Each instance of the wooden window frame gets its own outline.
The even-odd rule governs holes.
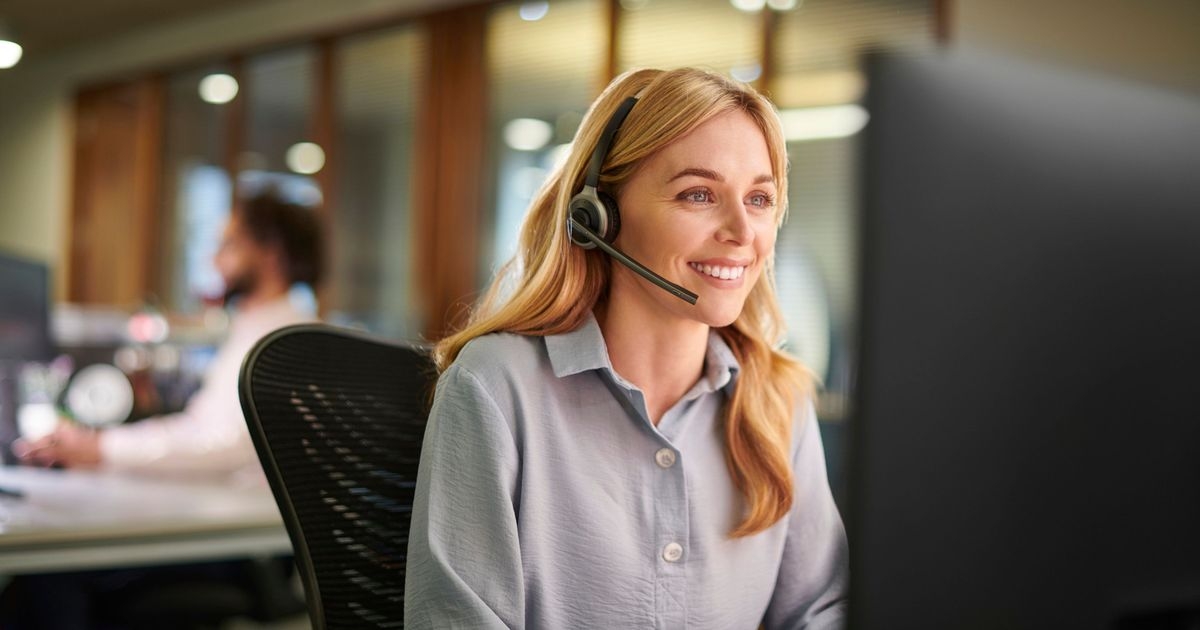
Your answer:
[[[319,213],[328,226],[336,218],[339,157],[336,128],[336,43],[339,38],[416,22],[428,28],[430,48],[418,117],[414,187],[414,226],[417,236],[414,263],[421,271],[414,299],[428,339],[436,339],[462,323],[476,290],[484,196],[481,182],[486,181],[487,106],[486,29],[489,10],[499,2],[479,2],[423,15],[400,13],[389,19],[355,23],[301,37],[244,47],[223,57],[240,87],[240,95],[225,108],[225,168],[234,177],[246,135],[246,94],[253,89],[245,71],[246,55],[312,41],[317,47],[310,134],[326,153],[326,166],[315,175],[325,198]],[[166,73],[172,69],[147,70],[136,82],[147,104],[147,116],[136,135],[135,150],[161,159],[138,158],[133,181],[138,190],[132,216],[138,223],[132,255],[136,263],[122,266],[120,273],[132,273],[133,290],[106,295],[90,290],[97,244],[84,231],[93,220],[86,191],[94,174],[86,134],[76,133],[66,296],[72,301],[120,303],[135,294],[148,295],[166,288],[156,228],[161,222],[162,155]],[[619,0],[607,0],[607,54],[598,79],[602,86],[616,76],[622,13]],[[761,75],[756,85],[768,88],[776,76],[773,59],[779,27],[776,11],[762,11]],[[950,40],[952,0],[932,0],[934,40],[945,45]],[[83,124],[90,97],[98,88],[84,88],[76,94],[76,126]],[[336,297],[336,288],[327,283],[318,293],[323,305]],[[207,59],[173,66],[176,70],[198,65]],[[334,244],[327,235],[327,250]]]

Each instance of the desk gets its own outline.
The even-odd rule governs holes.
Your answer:
[[[111,473],[0,467],[0,487],[24,493],[24,498],[0,497],[0,575],[143,565],[286,554],[291,554],[291,545],[268,487],[238,488],[225,483],[149,479]]]

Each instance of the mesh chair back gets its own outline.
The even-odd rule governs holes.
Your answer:
[[[292,541],[314,628],[400,628],[403,624],[403,598],[408,534],[419,456],[435,372],[427,352],[419,348],[375,340],[354,332],[317,324],[286,327],[263,338],[248,355],[242,366],[239,388],[243,410],[258,453]]]

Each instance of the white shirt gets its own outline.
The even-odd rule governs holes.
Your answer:
[[[270,332],[284,326],[314,321],[313,317],[300,311],[285,297],[253,308],[235,310],[230,323],[229,335],[218,351],[206,373],[201,388],[190,398],[183,411],[103,430],[100,434],[101,466],[106,469],[160,474],[226,476],[245,481],[262,479],[263,474],[242,412],[238,392],[238,376],[243,359],[256,342]]]

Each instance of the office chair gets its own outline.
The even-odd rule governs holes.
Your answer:
[[[408,535],[420,451],[436,372],[426,351],[421,348],[376,340],[358,333],[317,323],[282,328],[261,339],[246,357],[241,370],[238,392],[251,435],[290,537],[314,629],[337,628],[401,628]]]

